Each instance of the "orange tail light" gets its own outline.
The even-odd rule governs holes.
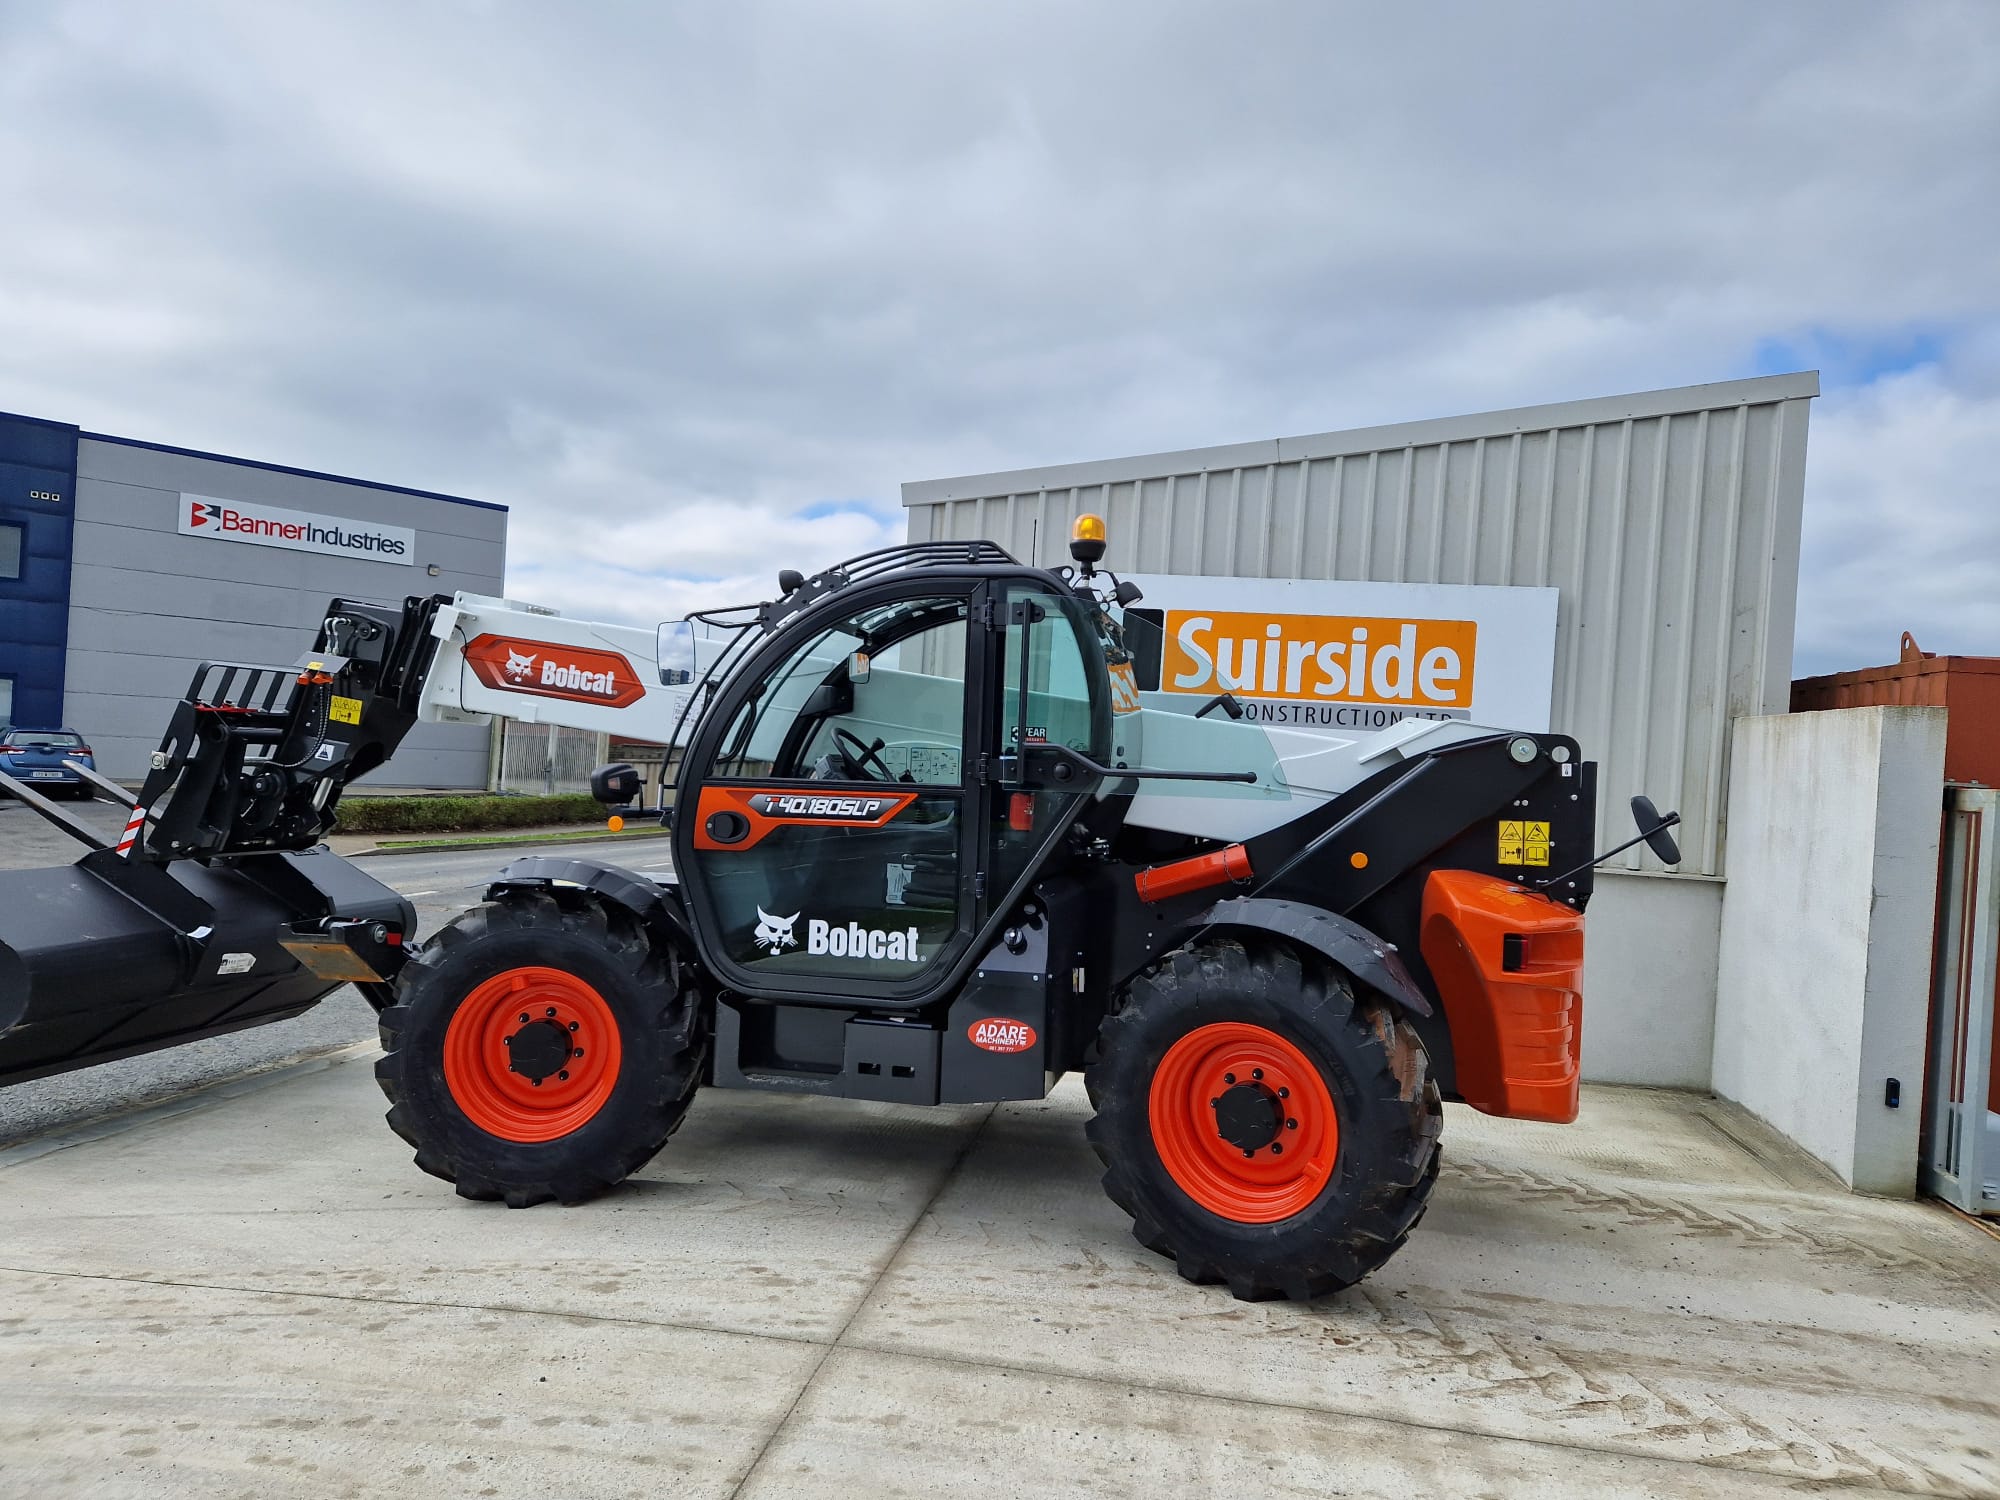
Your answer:
[[[1459,1094],[1475,1108],[1493,1115],[1560,1123],[1574,1121],[1579,1107],[1583,914],[1492,876],[1466,871],[1434,871],[1427,880],[1422,908],[1421,951],[1436,983],[1450,1025]]]

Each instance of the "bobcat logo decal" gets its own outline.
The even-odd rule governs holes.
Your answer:
[[[799,916],[798,912],[786,917],[778,917],[766,912],[759,906],[757,910],[759,920],[752,935],[753,943],[774,955],[789,947],[797,945],[794,928]]]
[[[522,654],[509,649],[508,660],[504,670],[507,677],[514,682],[525,682],[531,678],[536,658],[534,654]]]

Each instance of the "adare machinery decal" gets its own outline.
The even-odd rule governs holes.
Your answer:
[[[408,528],[185,493],[179,496],[178,532],[187,536],[410,565],[415,563],[416,533]]]
[[[646,689],[625,655],[614,651],[523,640],[490,634],[480,634],[465,647],[464,658],[480,681],[499,690],[623,708],[644,697]]]

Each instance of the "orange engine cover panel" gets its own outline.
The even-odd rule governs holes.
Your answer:
[[[1579,1110],[1583,914],[1492,876],[1461,870],[1441,870],[1428,876],[1423,902],[1420,946],[1446,1010],[1456,1063],[1458,1091],[1466,1102],[1491,1115],[1559,1123],[1573,1122]],[[1508,936],[1519,937],[1517,968],[1507,968]]]

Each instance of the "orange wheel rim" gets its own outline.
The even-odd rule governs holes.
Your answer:
[[[521,1143],[549,1142],[575,1131],[599,1113],[616,1087],[622,1054],[618,1025],[610,1007],[593,987],[567,971],[531,966],[507,970],[477,985],[461,1002],[446,1030],[443,1060],[444,1079],[456,1104],[472,1124],[494,1136]]]
[[[1149,1095],[1149,1122],[1156,1151],[1170,1176],[1200,1207],[1232,1221],[1269,1224],[1307,1209],[1330,1180],[1338,1154],[1339,1126],[1333,1099],[1318,1069],[1295,1044],[1271,1029],[1233,1021],[1201,1026],[1173,1043],[1155,1071]]]

